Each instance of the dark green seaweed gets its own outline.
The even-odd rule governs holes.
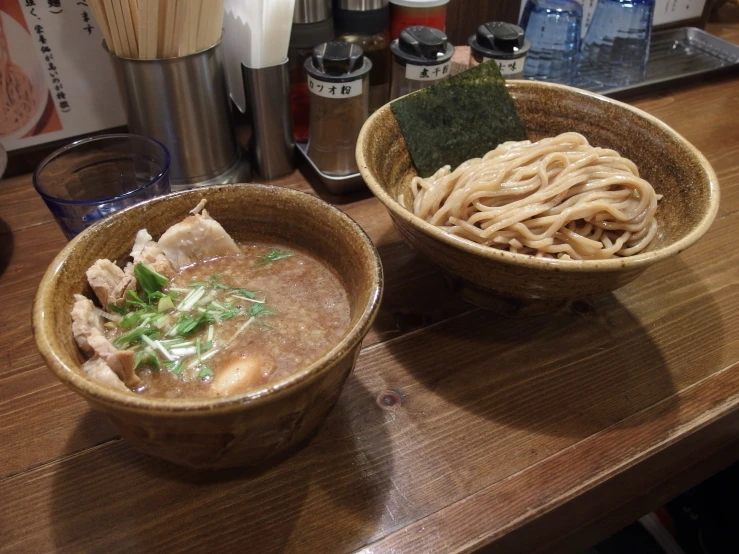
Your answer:
[[[495,63],[482,63],[436,84],[411,94],[391,103],[391,109],[399,125],[412,159],[420,176],[428,177],[445,165],[450,165],[453,169],[466,160],[482,156],[502,142],[526,140],[526,131],[516,112],[513,101],[505,87],[505,81]]]

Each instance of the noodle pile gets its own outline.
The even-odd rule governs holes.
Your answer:
[[[6,37],[1,17],[0,19],[0,136],[5,136],[15,132],[25,125],[35,113],[36,101],[33,91],[33,87],[29,79],[22,69],[11,61]]]
[[[528,141],[503,143],[483,157],[466,161],[452,172],[447,165],[428,178],[415,177],[412,182],[413,210],[416,215],[452,234],[495,248],[538,256],[565,259],[599,259],[637,254],[647,248],[657,231],[655,215],[658,197],[650,184],[639,177],[635,164],[612,150],[593,147],[579,133],[566,133],[534,143]]]

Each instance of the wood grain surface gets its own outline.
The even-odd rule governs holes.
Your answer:
[[[575,303],[555,314],[511,320],[463,304],[449,293],[439,272],[402,244],[384,208],[366,192],[339,198],[328,193],[305,167],[275,183],[314,193],[342,208],[365,229],[380,251],[388,284],[382,308],[339,403],[316,437],[298,453],[263,471],[190,472],[138,454],[117,437],[110,424],[51,376],[35,349],[30,325],[32,299],[42,274],[66,241],[26,176],[0,182],[0,284],[3,312],[0,328],[0,550],[10,552],[366,552],[544,552],[581,550],[739,458],[739,253],[734,245],[739,234],[739,79],[726,77],[631,97],[629,102],[662,119],[691,141],[710,160],[721,182],[722,200],[717,222],[696,246],[655,267],[613,295]],[[739,43],[739,25],[711,26],[712,31]]]

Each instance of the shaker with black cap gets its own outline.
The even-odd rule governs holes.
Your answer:
[[[493,61],[497,64],[503,76],[509,79],[519,79],[523,77],[523,72],[527,54],[531,47],[530,42],[525,38],[523,29],[516,25],[504,22],[489,22],[479,26],[475,35],[470,36],[469,43],[471,52],[470,61],[470,66],[489,61]]]
[[[307,155],[321,172],[333,175],[348,175],[358,172],[355,155],[356,142],[360,131],[369,114],[369,77],[373,63],[363,55],[362,47],[342,41],[333,41],[316,46],[311,57],[305,61],[310,99],[310,123]]]
[[[334,27],[331,0],[296,0],[295,5],[288,52],[290,79],[290,95],[293,119],[293,131],[295,140],[299,142],[306,142],[308,138],[309,116],[309,98],[304,67],[305,60],[311,56],[313,48],[318,45],[333,40],[334,36]]]
[[[370,75],[370,112],[373,112],[389,100],[390,86],[390,25],[388,0],[334,0],[333,13],[337,39],[361,46],[365,56],[372,61],[372,71]]]
[[[447,78],[451,75],[451,59],[454,53],[454,48],[448,41],[444,31],[426,26],[411,26],[402,30],[398,38],[391,43],[391,50],[393,57],[393,64],[391,84],[391,100],[433,84]]]

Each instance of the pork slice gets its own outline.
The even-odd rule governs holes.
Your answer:
[[[155,271],[170,278],[174,272],[174,268],[157,242],[153,240],[151,236],[145,228],[138,232],[131,252],[131,256],[133,260],[133,265],[140,262],[148,266]]]
[[[102,307],[105,308],[110,304],[117,306],[121,306],[125,301],[126,292],[131,289],[135,290],[136,284],[135,278],[125,272],[119,267],[109,260],[105,259],[99,259],[86,271],[86,276]]]
[[[95,356],[85,362],[82,367],[88,376],[97,381],[114,389],[126,392],[131,392],[124,384],[118,376],[103,359],[98,356]]]
[[[211,217],[205,209],[201,212],[187,217],[183,221],[172,226],[159,238],[158,245],[176,269],[204,260],[240,253],[240,249],[231,237],[219,223]],[[204,203],[201,201],[196,210],[201,209]]]
[[[96,333],[94,331],[88,339],[88,343],[96,355],[101,358],[128,388],[132,389],[136,389],[140,387],[142,383],[141,379],[134,373],[135,353],[130,350],[119,350],[100,332]]]
[[[74,337],[78,345],[82,352],[88,355],[93,355],[93,350],[87,341],[93,332],[102,333],[102,318],[95,310],[95,306],[91,300],[84,296],[79,294],[74,294],[75,302],[71,313],[72,321],[72,329]]]

